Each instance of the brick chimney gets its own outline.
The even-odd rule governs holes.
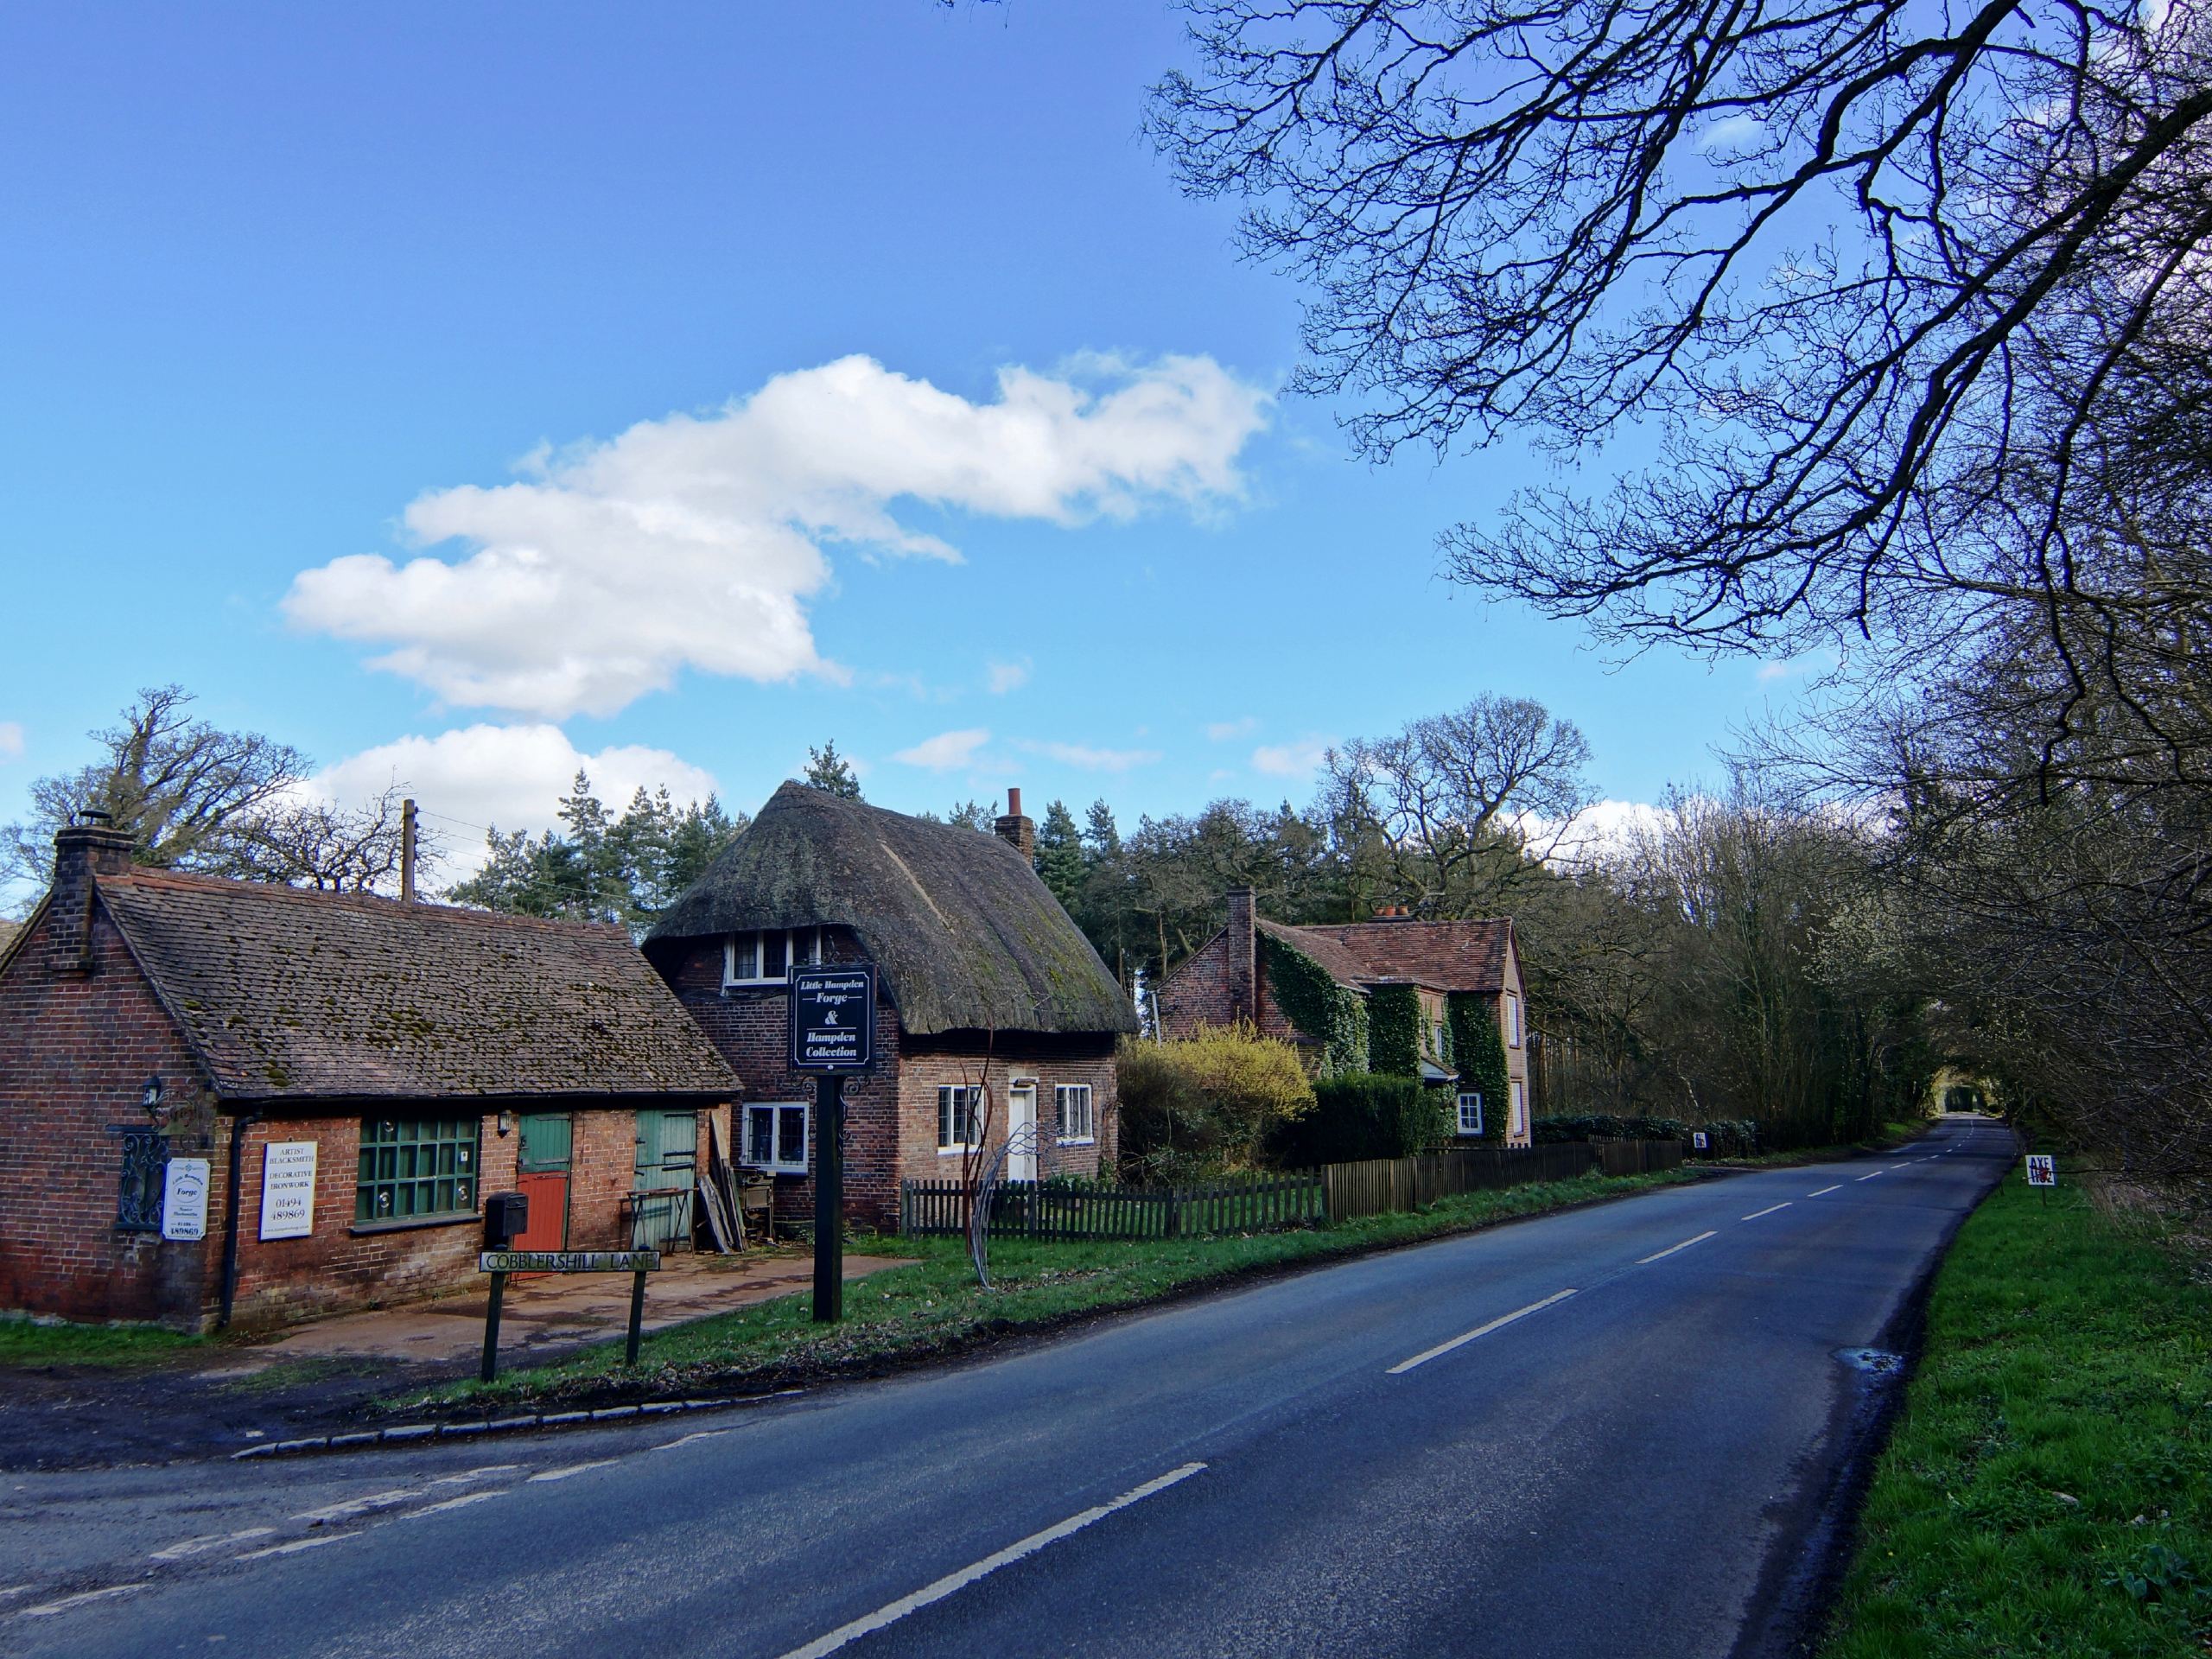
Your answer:
[[[134,837],[113,829],[106,813],[86,811],[79,816],[86,821],[62,829],[55,837],[55,865],[48,912],[50,959],[54,972],[80,976],[90,972],[92,965],[91,916],[95,875],[120,874],[131,867]]]
[[[1034,863],[1035,827],[1033,821],[1022,814],[1020,791],[1017,786],[1007,790],[1007,812],[994,821],[994,829],[996,835],[1014,847],[1027,861]]]
[[[1256,984],[1256,945],[1254,892],[1250,887],[1230,887],[1227,893],[1228,916],[1225,941],[1228,958],[1226,984],[1230,1020],[1257,1020]]]

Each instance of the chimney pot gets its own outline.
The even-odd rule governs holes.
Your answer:
[[[73,823],[56,833],[55,863],[48,912],[51,963],[55,972],[70,975],[89,974],[92,962],[91,925],[95,876],[123,873],[130,868],[136,843],[131,835],[111,829],[110,814],[86,810],[76,816],[100,821]]]
[[[1033,822],[1020,812],[1020,795],[1018,788],[1008,788],[1008,812],[995,820],[993,828],[995,834],[1015,848],[1026,861],[1034,863],[1035,843]]]

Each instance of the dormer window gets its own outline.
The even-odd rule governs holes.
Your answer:
[[[823,962],[823,928],[806,928],[741,931],[726,938],[724,985],[785,985],[791,965],[812,966]]]

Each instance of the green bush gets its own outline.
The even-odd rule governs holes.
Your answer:
[[[1269,1141],[1269,1160],[1281,1168],[1309,1168],[1323,1164],[1414,1155],[1433,1149],[1450,1135],[1449,1097],[1446,1091],[1427,1088],[1414,1078],[1367,1075],[1323,1080],[1314,1085],[1315,1105],[1311,1112],[1286,1122]]]
[[[1537,1145],[1584,1140],[1681,1140],[1688,1144],[1695,1132],[1703,1131],[1709,1136],[1706,1153],[1724,1155],[1746,1155],[1758,1152],[1761,1143],[1760,1126],[1754,1119],[1713,1120],[1695,1124],[1669,1117],[1594,1114],[1541,1119],[1534,1125],[1533,1137]]]
[[[1199,1027],[1190,1038],[1163,1043],[1124,1039],[1117,1054],[1119,1150],[1122,1179],[1139,1185],[1167,1184],[1255,1167],[1272,1136],[1313,1111],[1316,1095],[1296,1049],[1287,1042],[1262,1036],[1248,1022],[1228,1027]]]

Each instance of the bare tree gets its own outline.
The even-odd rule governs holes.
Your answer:
[[[1498,520],[1446,535],[1447,569],[1634,643],[1655,639],[1765,650],[1904,629],[1933,642],[1991,601],[2024,605],[2054,626],[2069,609],[2128,614],[2204,602],[2212,585],[2104,585],[2084,543],[2145,512],[2167,518],[2166,546],[2202,546],[2212,365],[2212,21],[2201,0],[2115,9],[2047,0],[1910,9],[1897,0],[1716,6],[1672,0],[1191,0],[1196,63],[1156,88],[1151,129],[1191,191],[1246,199],[1245,246],[1313,284],[1301,388],[1365,394],[1353,433],[1368,452],[1524,436],[1561,461],[1585,455],[1633,423],[1660,443],[1658,463],[1600,497],[1568,486],[1528,489]]]
[[[1326,753],[1323,789],[1326,812],[1355,834],[1364,825],[1370,853],[1386,864],[1396,890],[1420,894],[1419,907],[1427,914],[1455,918],[1494,910],[1507,890],[1560,845],[1592,798],[1584,772],[1590,750],[1579,729],[1531,700],[1483,695],[1456,713],[1416,720],[1389,737],[1353,741]]]
[[[333,891],[370,892],[397,886],[402,861],[404,834],[402,788],[395,784],[359,807],[350,809],[321,800],[293,801],[259,815],[219,861],[223,873],[244,878]],[[416,855],[418,879],[425,882],[442,859],[443,849],[435,835],[417,829]]]

